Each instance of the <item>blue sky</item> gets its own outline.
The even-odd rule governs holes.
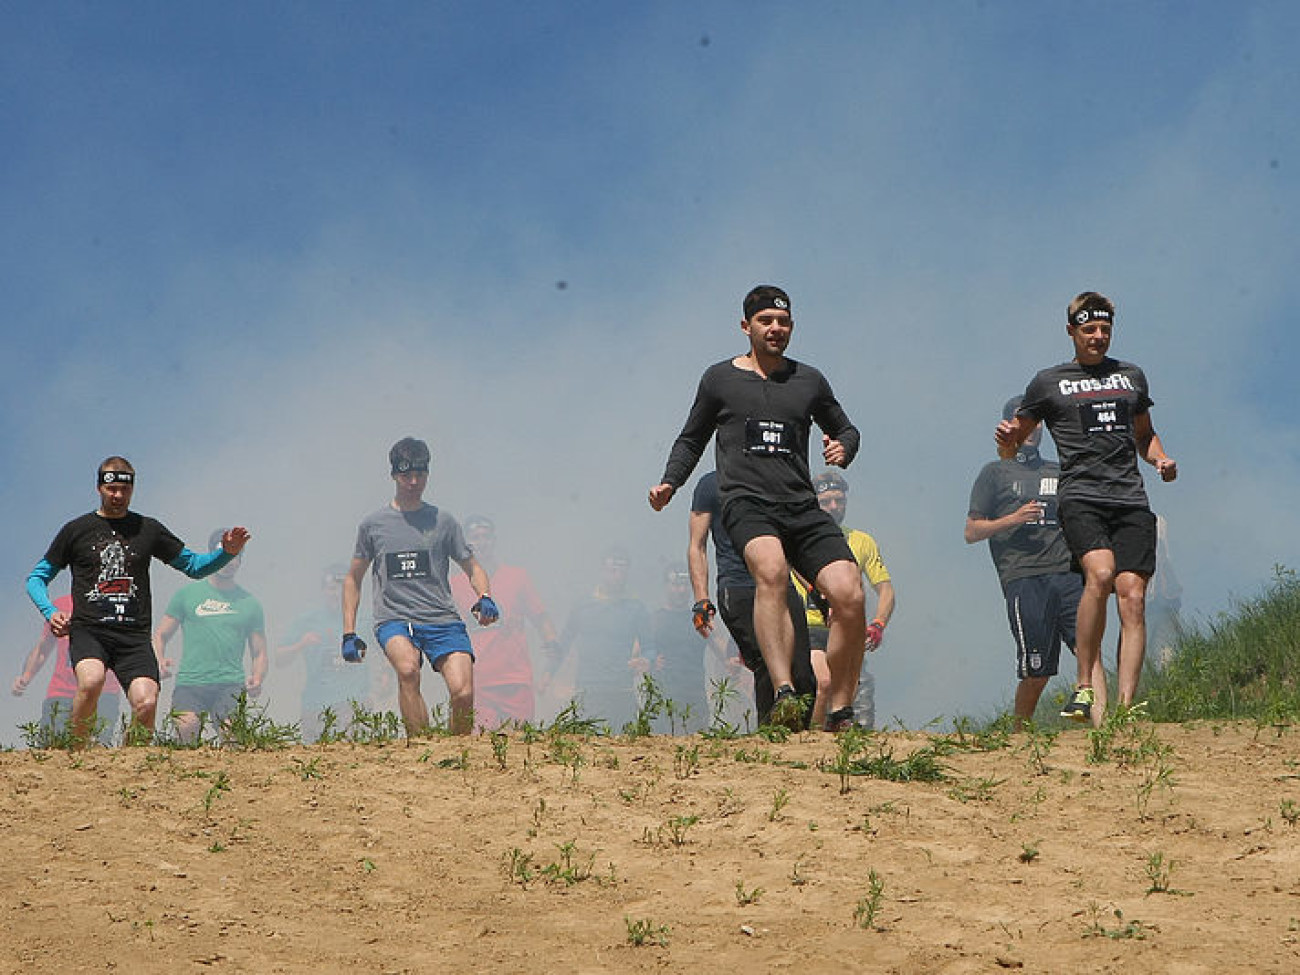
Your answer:
[[[1298,488],[1292,282],[1297,238],[1296,7],[1285,3],[295,3],[0,3],[1,309],[6,323],[2,495],[14,517],[1,565],[0,624],[17,659],[37,628],[20,583],[61,522],[94,505],[91,471],[106,453],[131,455],[143,474],[136,504],[196,541],[218,522],[247,521],[258,535],[245,575],[274,620],[292,615],[322,563],[347,554],[357,519],[386,498],[385,448],[409,432],[435,445],[434,496],[456,513],[490,509],[563,618],[605,542],[624,539],[638,552],[641,590],[653,602],[656,568],[685,549],[685,503],[653,516],[644,503],[704,366],[739,349],[738,299],[754,282],[776,281],[792,291],[799,323],[791,353],[823,367],[864,434],[849,519],[876,533],[899,587],[900,615],[879,661],[881,709],[909,720],[996,707],[1011,684],[1011,656],[987,552],[959,541],[969,483],[988,457],[998,407],[1038,369],[1068,356],[1061,312],[1074,292],[1096,287],[1120,304],[1115,354],[1145,366],[1153,386],[1156,425],[1184,472],[1176,485],[1152,485],[1153,506],[1167,515],[1188,608],[1204,617],[1255,591],[1276,563],[1293,563],[1300,520],[1286,501]]]

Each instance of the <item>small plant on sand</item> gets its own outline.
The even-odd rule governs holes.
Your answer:
[[[626,934],[627,943],[636,947],[650,945],[662,947],[668,945],[669,926],[662,924],[657,924],[651,919],[638,919],[634,920],[625,916]]]
[[[789,793],[784,788],[780,788],[774,793],[771,807],[768,814],[769,821],[776,822],[782,815],[782,811],[788,803],[790,799]]]
[[[710,717],[709,728],[702,733],[707,738],[720,740],[734,738],[740,733],[737,725],[726,720],[725,715],[730,705],[739,695],[739,691],[734,681],[726,677],[711,681],[711,692],[709,696],[712,711]]]
[[[624,726],[623,735],[629,738],[639,738],[649,736],[653,730],[653,722],[663,714],[667,703],[658,684],[650,674],[646,673],[642,677],[637,693],[638,709],[635,718]]]
[[[567,886],[571,886],[591,877],[595,856],[594,852],[585,862],[575,862],[576,840],[557,845],[560,855],[560,860],[549,864],[542,868],[541,875],[550,883],[562,882]]]
[[[683,744],[676,745],[674,762],[675,778],[680,779],[686,779],[699,770],[699,744],[696,743],[689,747]]]
[[[1280,800],[1279,813],[1286,825],[1292,827],[1296,826],[1300,819],[1300,806],[1295,801],[1288,799]]]
[[[1041,841],[1022,844],[1022,849],[1018,857],[1019,861],[1026,864],[1031,863],[1037,859],[1040,854],[1039,845]]]
[[[699,815],[673,816],[665,824],[669,838],[673,845],[679,847],[686,844],[688,831],[699,822]]]
[[[855,925],[860,928],[868,930],[877,929],[876,920],[883,905],[885,884],[883,879],[873,867],[868,870],[868,886],[867,893],[857,901],[853,914]]]
[[[490,733],[490,740],[493,756],[499,769],[503,771],[507,769],[507,756],[509,744],[509,736],[505,731],[495,730]]]
[[[304,761],[299,758],[292,758],[293,769],[298,775],[304,781],[323,778],[323,774],[320,768],[320,757],[318,756],[308,761]]]
[[[1111,912],[1117,923],[1116,927],[1107,927],[1103,920],[1104,912],[1100,905],[1094,902],[1089,905],[1088,912],[1090,919],[1089,925],[1083,932],[1084,938],[1107,938],[1113,940],[1146,940],[1146,926],[1137,918],[1125,921],[1123,913],[1119,908],[1113,908]]]
[[[231,789],[231,785],[229,777],[226,771],[222,770],[217,773],[210,786],[205,793],[201,803],[205,815],[210,815],[212,807],[215,801]]]
[[[758,903],[765,891],[763,887],[756,887],[746,890],[743,880],[737,880],[735,888],[735,895],[738,906],[747,906]]]
[[[1156,851],[1147,855],[1145,863],[1145,870],[1149,883],[1147,894],[1159,893],[1189,896],[1189,892],[1176,889],[1170,886],[1171,877],[1175,867],[1175,861],[1166,858],[1162,852]]]
[[[223,747],[249,751],[276,750],[302,743],[298,723],[277,723],[268,716],[266,704],[252,701],[247,692],[241,691],[236,700],[235,708],[220,725],[220,739]]]
[[[502,857],[509,881],[518,884],[526,889],[528,885],[536,876],[537,872],[533,864],[533,855],[515,847]]]
[[[1024,723],[1025,741],[1020,750],[1028,755],[1031,769],[1038,775],[1047,775],[1050,771],[1046,763],[1046,758],[1052,749],[1059,734],[1057,730],[1040,729],[1031,719]]]

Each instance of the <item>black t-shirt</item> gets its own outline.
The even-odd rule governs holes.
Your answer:
[[[119,519],[109,519],[92,512],[67,523],[58,533],[45,555],[45,560],[56,569],[70,568],[72,578],[73,624],[101,624],[148,633],[151,627],[150,558],[170,563],[183,552],[184,544],[157,520],[132,512]]]
[[[981,471],[972,488],[968,510],[970,517],[982,520],[994,520],[1014,512],[1029,501],[1040,501],[1045,505],[1042,522],[1020,525],[989,538],[989,550],[1001,583],[1005,585],[1018,579],[1070,571],[1071,558],[1057,519],[1057,491],[1060,468],[1057,463],[1045,461],[1035,451],[1032,455],[1022,452],[1015,460],[1000,460],[987,464]]]
[[[717,587],[719,592],[729,588],[755,588],[755,583],[743,559],[736,551],[721,521],[721,502],[715,472],[709,472],[699,479],[693,494],[690,511],[707,513],[711,516],[710,533],[714,543],[717,574]]]
[[[1046,422],[1061,457],[1061,479],[1059,493],[1061,499],[1120,507],[1148,506],[1142,475],[1138,469],[1133,420],[1152,406],[1146,378],[1140,367],[1107,357],[1093,367],[1070,361],[1039,372],[1027,387],[1019,414]]]
[[[815,368],[788,358],[782,370],[765,379],[753,371],[736,367],[730,359],[710,366],[702,377],[688,418],[670,453],[662,480],[678,488],[686,482],[715,431],[718,485],[724,505],[739,496],[751,496],[772,502],[795,502],[814,498],[808,463],[809,432],[813,421],[828,435],[844,444],[848,463],[857,453],[861,437],[836,399],[826,378]]]

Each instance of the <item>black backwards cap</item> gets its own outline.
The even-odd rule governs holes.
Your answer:
[[[829,491],[839,491],[847,494],[849,487],[846,479],[836,472],[826,471],[815,476],[812,481],[815,492],[820,495]]]
[[[389,453],[391,473],[395,475],[412,471],[428,472],[431,454],[426,442],[410,437],[406,437],[394,444]]]
[[[755,314],[768,309],[775,309],[787,311],[791,311],[791,305],[789,297],[785,291],[778,287],[770,285],[760,285],[752,289],[745,297],[743,303],[743,316],[745,321],[749,321]]]

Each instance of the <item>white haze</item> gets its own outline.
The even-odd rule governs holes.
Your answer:
[[[873,14],[830,4],[807,17],[777,5],[668,6],[623,25],[610,15],[543,17],[554,60],[529,52],[517,83],[493,52],[528,49],[527,23],[505,37],[464,15],[446,30],[474,42],[456,96],[368,88],[364,71],[347,72],[346,6],[303,25],[348,83],[266,78],[269,121],[222,115],[221,80],[190,81],[226,139],[169,153],[166,131],[103,132],[83,116],[25,124],[24,186],[4,189],[16,236],[5,248],[10,359],[1,489],[10,517],[0,607],[12,678],[40,629],[21,584],[61,522],[94,506],[93,467],[110,452],[130,456],[141,475],[135,503],[200,548],[213,526],[246,523],[255,534],[240,580],[265,602],[272,639],[312,599],[321,566],[349,557],[357,520],[392,496],[385,451],[399,436],[423,436],[435,452],[429,499],[460,516],[480,511],[497,519],[501,557],[531,569],[558,625],[594,581],[599,553],[614,541],[633,551],[633,589],[654,607],[660,567],[685,555],[688,492],[658,515],[645,504],[705,365],[741,350],[738,299],[755,282],[782,283],[793,295],[797,324],[791,354],[823,368],[863,435],[847,521],[876,535],[899,590],[899,609],[876,663],[879,716],[917,726],[939,716],[990,713],[1008,700],[1014,662],[988,550],[960,540],[970,483],[990,457],[997,411],[1040,368],[1068,357],[1062,310],[1075,291],[1096,287],[1120,304],[1114,354],[1144,365],[1153,386],[1155,424],[1183,474],[1172,486],[1149,480],[1154,508],[1167,516],[1187,612],[1202,619],[1259,590],[1275,564],[1295,564],[1298,481],[1290,296],[1296,238],[1295,129],[1284,125],[1299,86],[1285,37],[1300,19],[1285,5],[1258,4],[1162,43],[1155,17],[1106,7],[1017,5],[1022,17],[945,4]],[[398,23],[377,26],[393,60],[421,76],[419,38],[438,18],[416,5],[410,42]],[[131,61],[129,38],[113,79],[143,104],[168,81],[154,60]],[[0,741],[37,714],[48,668],[23,698],[0,705]],[[27,112],[51,98],[90,110],[73,89],[99,81],[89,67],[59,92],[21,87]],[[355,90],[356,102],[319,111],[293,84]],[[457,142],[401,143],[431,116],[450,118]],[[272,670],[275,713],[293,716],[293,675]],[[156,569],[155,617],[183,577]],[[1095,65],[1080,50],[1103,36],[1115,51]],[[28,65],[56,52],[48,37],[25,54]],[[250,207],[216,230],[224,188],[232,211]],[[312,122],[299,138],[290,125],[299,110]],[[261,185],[285,184],[284,208]],[[165,122],[182,110],[149,106]]]

